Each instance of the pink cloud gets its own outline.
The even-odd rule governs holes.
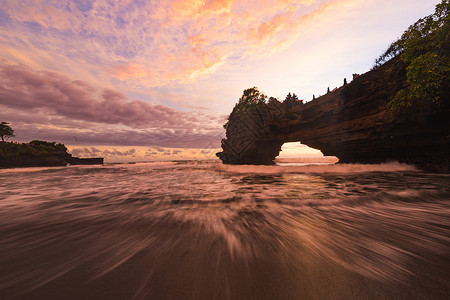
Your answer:
[[[72,80],[60,74],[46,71],[36,72],[24,66],[4,64],[0,66],[0,104],[22,110],[29,110],[33,109],[77,120],[111,124],[122,124],[134,128],[176,128],[195,127],[199,124],[209,122],[211,118],[205,117],[201,114],[182,112],[160,105],[151,104],[140,100],[130,100],[125,94],[109,89],[99,89],[79,80]]]
[[[35,71],[24,66],[4,64],[0,66],[0,118],[13,122],[17,137],[21,139],[52,139],[64,142],[76,140],[88,144],[147,145],[186,147],[197,147],[220,141],[222,117],[207,115],[203,112],[184,112],[161,105],[152,104],[139,100],[130,100],[125,94],[109,89],[99,89],[79,80],[74,80],[57,73],[45,71]]]

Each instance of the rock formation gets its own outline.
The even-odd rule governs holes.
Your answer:
[[[83,158],[73,157],[71,154],[67,153],[67,148],[61,144],[50,143],[43,141],[33,141],[29,143],[0,143],[0,168],[34,167],[60,166],[75,165],[94,165],[103,164],[103,158]]]
[[[448,106],[439,110],[418,111],[411,116],[393,116],[387,109],[387,104],[396,92],[407,85],[405,66],[399,59],[394,59],[378,68],[358,76],[351,82],[327,94],[302,105],[289,107],[275,100],[241,114],[230,116],[226,132],[226,139],[222,140],[222,151],[216,154],[225,164],[272,164],[285,142],[298,142],[320,150],[327,156],[337,156],[342,163],[377,163],[389,161],[396,161],[416,164],[426,170],[450,172],[450,110]]]

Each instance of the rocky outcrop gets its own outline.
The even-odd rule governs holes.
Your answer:
[[[92,165],[103,164],[103,158],[83,158],[73,157],[71,154],[67,153],[67,148],[61,144],[50,143],[42,141],[34,141],[27,144],[15,143],[0,143],[0,168],[34,167],[60,166],[75,165]]]
[[[426,170],[450,172],[450,111],[448,107],[437,110],[425,110],[406,117],[394,117],[387,111],[387,104],[396,92],[407,85],[405,66],[399,59],[394,59],[379,68],[358,76],[351,82],[325,95],[307,103],[289,107],[282,103],[272,100],[269,104],[259,106],[237,115],[231,115],[226,129],[226,139],[222,139],[222,150],[216,155],[226,164],[271,164],[285,142],[300,142],[321,151],[325,156],[337,156],[342,163],[377,163],[396,160],[400,162],[413,163]]]
[[[31,155],[21,154],[15,157],[5,158],[0,158],[0,168],[8,168],[31,167],[36,167],[59,166],[65,166],[68,164],[66,161],[68,157],[63,153],[51,153],[47,154]]]
[[[83,158],[73,157],[69,154],[62,154],[50,153],[52,154],[38,155],[21,155],[17,157],[13,158],[5,159],[0,159],[0,168],[9,168],[32,167],[41,167],[56,166],[79,165],[99,165],[103,164],[103,158]]]
[[[83,158],[73,157],[71,156],[70,158],[66,160],[69,165],[100,165],[104,163],[104,159],[100,157],[92,158]]]

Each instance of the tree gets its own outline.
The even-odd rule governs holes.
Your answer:
[[[291,92],[290,94],[289,92],[284,101],[285,102],[287,102],[291,100],[292,98]]]
[[[238,102],[233,109],[232,114],[235,113],[240,113],[250,109],[261,105],[265,105],[266,103],[267,96],[259,92],[258,88],[256,87],[252,87],[254,88],[249,88],[243,91],[243,95],[240,97]]]
[[[267,96],[263,94],[259,91],[257,87],[252,87],[254,88],[249,88],[243,91],[243,95],[239,98],[238,102],[233,109],[232,113],[229,115],[228,120],[223,126],[226,129],[229,123],[230,118],[236,115],[244,112],[261,106],[266,104]]]
[[[293,102],[298,100],[298,97],[294,92],[291,96],[291,92],[290,94],[289,92],[284,101],[284,102],[289,103]]]
[[[3,142],[7,141],[10,137],[14,137],[14,131],[8,124],[10,123],[5,122],[1,122],[0,125],[0,134],[2,142]]]
[[[254,88],[250,88],[243,91],[243,94],[239,100],[238,104],[245,106],[250,106],[259,104],[263,104],[266,102],[267,96],[259,92],[258,88],[256,87],[252,87]]]
[[[291,93],[288,93],[288,94],[283,102],[285,103],[288,108],[291,108],[297,105],[302,104],[302,103],[303,102],[299,101],[298,97],[294,92],[291,96]]]
[[[409,27],[398,40],[392,43],[389,47],[375,62],[375,67],[378,67],[390,59],[397,56],[406,64],[407,78],[409,85],[398,92],[393,99],[389,102],[388,106],[391,111],[398,112],[410,109],[422,109],[423,105],[428,106],[433,105],[437,106],[449,104],[450,58],[450,0],[443,0],[440,4],[436,5],[435,12],[431,15],[420,19],[414,24]]]

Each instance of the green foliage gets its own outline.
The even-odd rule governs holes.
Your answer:
[[[233,115],[241,114],[249,110],[254,109],[260,106],[266,105],[267,96],[261,93],[260,92],[257,87],[252,87],[254,88],[249,88],[243,91],[243,95],[239,99],[238,103],[234,107],[232,112],[228,118],[229,121]],[[229,122],[228,121],[222,126],[226,129]]]
[[[0,159],[5,159],[16,158],[20,156],[31,156],[31,157],[43,155],[50,153],[59,153],[64,154],[68,151],[64,144],[59,143],[57,144],[54,142],[51,143],[43,141],[35,140],[29,143],[14,143],[10,142],[0,143]]]
[[[266,102],[267,96],[259,92],[258,88],[256,87],[252,87],[254,88],[250,88],[243,91],[243,94],[239,100],[239,101],[235,107],[237,110],[241,110],[243,111],[253,107],[255,107],[259,105],[264,105]]]
[[[0,125],[0,135],[2,142],[3,142],[7,141],[10,137],[14,137],[14,131],[8,124],[10,123],[5,122],[1,122]]]
[[[450,1],[448,0],[443,0],[436,8],[433,14],[419,20],[405,31],[400,39],[391,44],[389,48],[376,61],[376,67],[381,65],[391,58],[400,55],[400,57],[407,65],[407,77],[409,86],[399,91],[389,103],[388,108],[395,113],[402,111],[419,110],[427,106],[433,105],[437,106],[444,105],[448,105],[449,99],[448,95],[450,76]]]
[[[64,144],[53,142],[49,142],[37,140],[34,140],[28,143],[36,149],[39,149],[40,151],[53,152],[61,152],[61,151],[65,152],[68,150],[67,149]]]
[[[0,159],[7,159],[16,158],[22,156],[37,156],[50,153],[60,153],[65,154],[67,153],[67,149],[64,144],[59,143],[42,141],[38,140],[34,140],[29,143],[20,143],[6,142],[9,137],[14,137],[14,130],[9,126],[7,122],[0,122],[0,134],[2,141],[0,144]]]

